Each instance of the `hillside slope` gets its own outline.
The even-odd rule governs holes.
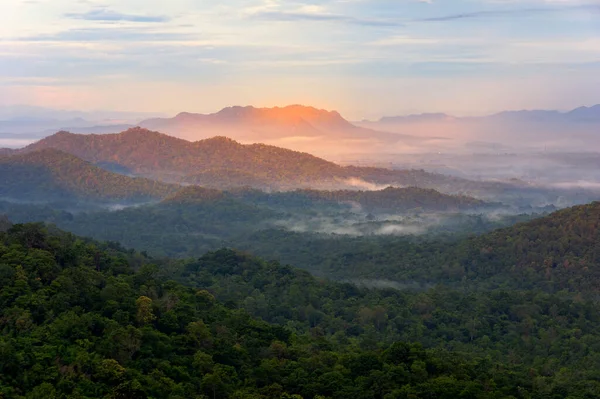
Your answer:
[[[0,196],[30,201],[40,201],[78,199],[128,201],[142,201],[162,198],[179,188],[175,185],[171,185],[142,178],[134,178],[113,173],[93,165],[71,154],[53,149],[46,149],[17,155],[0,158],[0,178],[2,182],[0,186]]]
[[[118,164],[137,174],[164,178],[183,179],[189,183],[195,183],[194,175],[213,170],[232,171],[239,171],[266,179],[270,182],[284,181],[308,181],[329,178],[341,173],[342,168],[334,164],[305,153],[296,152],[266,145],[243,145],[224,137],[217,137],[192,143],[156,132],[152,132],[141,128],[133,128],[119,134],[99,135],[78,135],[65,132],[60,132],[25,148],[25,152],[45,148],[52,148],[71,153],[93,163],[101,162]]]
[[[483,235],[463,243],[456,251],[456,257],[464,267],[466,272],[477,274],[480,278],[501,273],[513,273],[544,284],[554,289],[566,288],[578,291],[600,292],[600,201],[591,204],[573,207],[558,211],[548,216]]]

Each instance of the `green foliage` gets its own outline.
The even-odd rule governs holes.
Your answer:
[[[377,347],[378,343],[391,344],[398,341],[418,341],[431,348],[451,349],[474,354],[484,353],[501,363],[517,363],[542,368],[545,373],[554,373],[562,366],[575,367],[584,363],[593,368],[600,368],[600,354],[588,351],[590,347],[600,347],[600,339],[595,332],[600,327],[599,304],[565,292],[548,294],[538,290],[519,291],[505,287],[488,290],[470,289],[466,284],[456,289],[440,286],[427,288],[409,287],[406,292],[395,289],[364,289],[351,284],[316,279],[308,273],[229,250],[221,250],[204,256],[197,261],[186,263],[180,280],[187,283],[209,288],[221,302],[243,308],[248,312],[269,322],[284,325],[300,334],[307,333],[328,336],[341,343],[353,341],[365,348]],[[569,358],[561,357],[568,352]]]
[[[400,294],[381,294],[379,304],[370,303],[376,296],[349,284],[318,282],[305,273],[223,250],[184,267],[191,274],[203,273],[221,281],[221,288],[203,284],[217,295],[217,300],[194,279],[195,287],[187,287],[167,279],[152,264],[152,260],[112,245],[94,243],[38,225],[16,225],[7,233],[0,233],[0,391],[2,398],[308,398],[507,398],[598,397],[597,369],[585,359],[577,368],[559,367],[569,362],[556,358],[552,349],[544,355],[545,363],[522,365],[517,361],[497,362],[488,352],[463,354],[440,348],[426,348],[421,343],[379,342],[377,332],[392,323],[413,322],[414,318],[390,314],[399,311],[385,308],[404,297]],[[296,317],[289,317],[291,330],[253,317],[235,304],[237,293],[224,305],[218,300],[229,287],[226,279],[247,282],[247,291],[260,284],[267,299],[276,291],[273,275],[284,284],[280,291],[293,291],[279,299],[268,299],[272,304],[296,302],[298,306],[312,306],[304,312],[311,327],[302,332]],[[351,314],[357,309],[360,322],[347,322],[332,335],[324,331],[336,312]],[[583,339],[590,350],[597,347],[582,324],[579,332],[571,331],[575,340]],[[358,335],[343,333],[355,326],[366,330]],[[576,355],[568,348],[561,349],[570,356]],[[383,308],[389,317],[381,317]]]

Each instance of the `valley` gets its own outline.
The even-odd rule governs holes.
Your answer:
[[[0,392],[6,397],[22,398],[29,391],[40,397],[67,395],[119,397],[199,397],[280,399],[364,397],[370,399],[422,397],[506,398],[593,397],[599,390],[596,373],[600,360],[598,329],[599,255],[597,248],[600,205],[596,188],[493,178],[482,171],[481,176],[411,168],[417,164],[406,156],[403,164],[334,162],[306,153],[264,144],[243,144],[226,136],[190,141],[138,127],[114,134],[77,134],[60,131],[27,146],[0,152],[0,242],[0,352]],[[563,156],[559,162],[594,164],[594,157]],[[477,170],[477,163],[457,154],[455,158]],[[493,171],[496,158],[479,159]],[[24,359],[33,350],[37,357]],[[36,372],[42,364],[47,372]]]

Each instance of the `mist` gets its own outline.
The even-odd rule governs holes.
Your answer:
[[[0,135],[0,148],[21,148],[30,144],[36,141],[38,139],[30,138],[2,138]]]
[[[387,184],[378,184],[366,181],[362,179],[358,178],[350,178],[342,181],[343,184],[349,188],[360,190],[371,191],[379,191],[384,189],[388,187],[393,187],[402,188],[402,186],[395,185],[391,186]]]
[[[401,282],[383,279],[371,279],[366,278],[362,279],[345,279],[340,282],[345,282],[353,284],[358,286],[367,288],[372,289],[393,289],[401,291],[420,291],[428,289],[433,287],[434,285],[430,284],[426,284],[415,281],[407,281]]]
[[[458,232],[463,233],[479,233],[510,225],[518,221],[530,220],[548,213],[557,208],[543,209],[531,209],[526,212],[513,207],[501,207],[482,210],[476,210],[460,212],[418,212],[376,213],[366,212],[357,204],[346,204],[348,208],[344,211],[327,213],[323,212],[315,215],[296,213],[290,215],[286,218],[281,218],[267,222],[271,227],[298,233],[313,233],[325,235],[340,235],[353,237],[386,236],[416,236],[441,234]]]

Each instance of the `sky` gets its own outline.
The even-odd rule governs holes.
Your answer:
[[[444,112],[456,115],[478,115],[510,109],[567,109],[600,103],[600,0],[157,0],[0,0],[0,105],[23,104],[68,109],[166,112],[213,112],[230,105],[268,106],[302,104],[337,110],[352,120],[425,112]]]

